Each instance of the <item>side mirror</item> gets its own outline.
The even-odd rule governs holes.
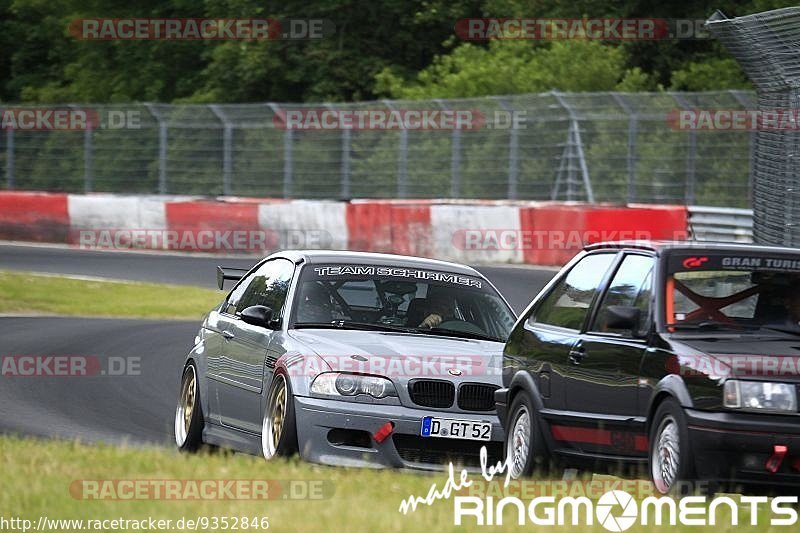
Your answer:
[[[242,320],[246,323],[256,326],[272,329],[273,326],[272,319],[273,312],[271,308],[260,305],[256,305],[245,308],[240,315]]]
[[[639,328],[641,313],[640,309],[632,306],[608,306],[608,314],[606,322],[606,326],[611,329],[620,329],[633,331]]]

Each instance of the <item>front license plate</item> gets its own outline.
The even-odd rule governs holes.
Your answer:
[[[422,419],[421,432],[421,436],[486,441],[490,440],[492,427],[490,422],[481,422],[451,419],[446,419],[427,416]]]

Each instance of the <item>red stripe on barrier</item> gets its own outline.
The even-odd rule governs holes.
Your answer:
[[[66,242],[69,231],[69,220],[67,195],[27,192],[1,192],[0,197],[0,238],[14,240],[60,243]]]
[[[347,205],[346,216],[348,231],[348,249],[353,250],[423,256],[430,256],[433,250],[430,209],[429,204],[390,202],[367,202],[351,203]]]
[[[261,252],[278,248],[278,237],[276,233],[262,230],[259,226],[258,215],[258,204],[246,202],[229,203],[225,202],[195,201],[167,202],[165,206],[168,231],[177,232],[177,241],[168,244],[167,249],[187,251],[235,252]]]
[[[682,239],[686,237],[687,221],[687,209],[682,206],[641,206],[629,207],[545,204],[538,206],[520,208],[521,231],[533,234],[523,252],[525,263],[543,265],[560,265],[565,263],[585,245],[603,241],[620,240],[641,240]]]

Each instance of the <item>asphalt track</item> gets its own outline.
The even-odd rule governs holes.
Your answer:
[[[131,444],[169,444],[172,440],[172,420],[183,356],[190,348],[200,323],[177,321],[128,320],[49,317],[0,317],[0,356],[78,356],[97,363],[109,372],[86,376],[44,376],[0,375],[0,433],[7,433]],[[145,253],[83,251],[74,249],[0,244],[0,269],[215,287],[215,265],[246,267],[254,264],[255,258],[225,258]],[[518,313],[554,274],[552,269],[500,266],[476,266],[500,289]],[[137,365],[132,370],[117,376],[109,360]]]

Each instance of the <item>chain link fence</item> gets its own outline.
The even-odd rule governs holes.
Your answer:
[[[454,198],[659,203],[740,207],[750,206],[751,177],[749,172],[755,137],[748,131],[677,131],[669,126],[668,117],[678,109],[751,109],[757,102],[750,92],[725,91],[698,93],[551,93],[451,100],[370,102],[354,104],[139,105],[113,106],[74,106],[93,110],[102,118],[98,127],[75,131],[40,131],[8,128],[0,134],[0,184],[8,189],[243,196],[324,199],[373,198]],[[478,127],[441,129],[385,128],[294,129],[282,126],[287,110],[306,112],[322,109],[341,113],[349,111],[469,111],[482,118]]]
[[[726,47],[737,60],[757,88],[757,106],[763,110],[800,110],[800,8],[792,7],[731,19],[718,12],[708,22],[707,27]],[[786,128],[758,131],[755,138],[755,150],[752,163],[754,186],[753,193],[754,241],[765,244],[778,244],[800,247],[800,124],[794,119]]]

